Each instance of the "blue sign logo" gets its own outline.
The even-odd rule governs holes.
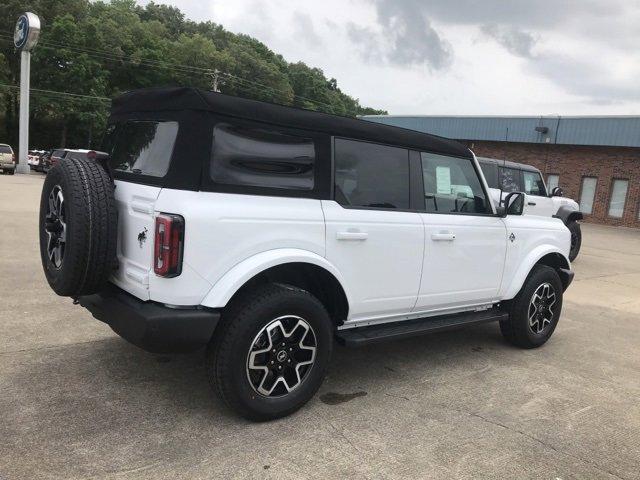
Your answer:
[[[14,35],[14,44],[17,49],[23,48],[27,42],[29,29],[29,21],[27,15],[22,14],[19,18],[16,24]]]

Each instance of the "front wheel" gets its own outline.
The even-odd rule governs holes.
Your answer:
[[[561,313],[563,296],[563,287],[557,272],[553,268],[543,265],[538,265],[532,270],[519,293],[509,304],[509,319],[500,322],[500,328],[505,339],[514,345],[523,348],[535,348],[544,344],[552,335],[557,325]]]
[[[579,223],[575,221],[571,221],[567,226],[571,234],[571,243],[569,257],[569,259],[572,263],[578,255],[581,247],[581,228]]]
[[[332,350],[333,326],[325,307],[311,294],[303,290],[281,284],[268,284],[258,287],[234,302],[223,315],[223,319],[209,348],[207,364],[210,380],[220,396],[230,408],[249,420],[264,421],[289,415],[304,405],[318,390],[324,378]]]

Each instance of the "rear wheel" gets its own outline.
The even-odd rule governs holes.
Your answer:
[[[268,284],[259,287],[234,302],[223,315],[223,322],[216,332],[208,353],[209,377],[215,389],[228,406],[246,418],[259,421],[269,420],[289,415],[305,404],[317,391],[323,380],[332,350],[333,330],[331,321],[324,306],[308,292],[292,287],[276,284]]]
[[[522,348],[535,348],[544,344],[552,335],[557,325],[561,313],[563,289],[561,281],[557,273],[553,268],[543,265],[538,265],[532,270],[519,293],[508,305],[509,313],[509,319],[500,322],[500,329],[506,340],[515,345]]]
[[[579,253],[581,246],[581,228],[579,223],[575,221],[571,221],[567,226],[571,234],[571,244],[569,256],[569,261],[574,261],[577,257]]]

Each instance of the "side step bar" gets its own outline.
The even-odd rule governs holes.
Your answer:
[[[358,347],[369,344],[401,339],[410,337],[460,328],[465,326],[504,320],[508,319],[508,313],[496,308],[478,312],[468,312],[423,318],[422,319],[399,321],[364,327],[359,327],[338,331],[336,336],[339,343],[349,347]]]

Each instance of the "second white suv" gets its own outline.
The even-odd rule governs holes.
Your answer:
[[[506,208],[494,206],[477,160],[469,150],[457,142],[404,129],[185,88],[133,91],[115,99],[103,149],[110,157],[105,163],[70,158],[51,169],[43,185],[40,216],[40,246],[45,275],[56,293],[72,297],[121,336],[149,351],[188,351],[207,346],[208,377],[221,397],[235,410],[250,419],[263,420],[284,416],[301,407],[321,387],[335,340],[351,347],[487,322],[498,322],[506,340],[523,348],[539,347],[550,338],[560,319],[563,293],[573,279],[569,259],[569,232],[559,218],[522,215],[524,194],[511,193]]]
[[[579,221],[584,218],[577,202],[564,196],[561,188],[555,187],[551,193],[548,190],[540,170],[530,165],[483,157],[477,157],[488,184],[493,201],[499,206],[509,192],[523,192],[526,196],[524,207],[524,215],[555,216],[563,220],[571,234],[569,259],[573,261],[577,258],[581,246],[582,236]]]

